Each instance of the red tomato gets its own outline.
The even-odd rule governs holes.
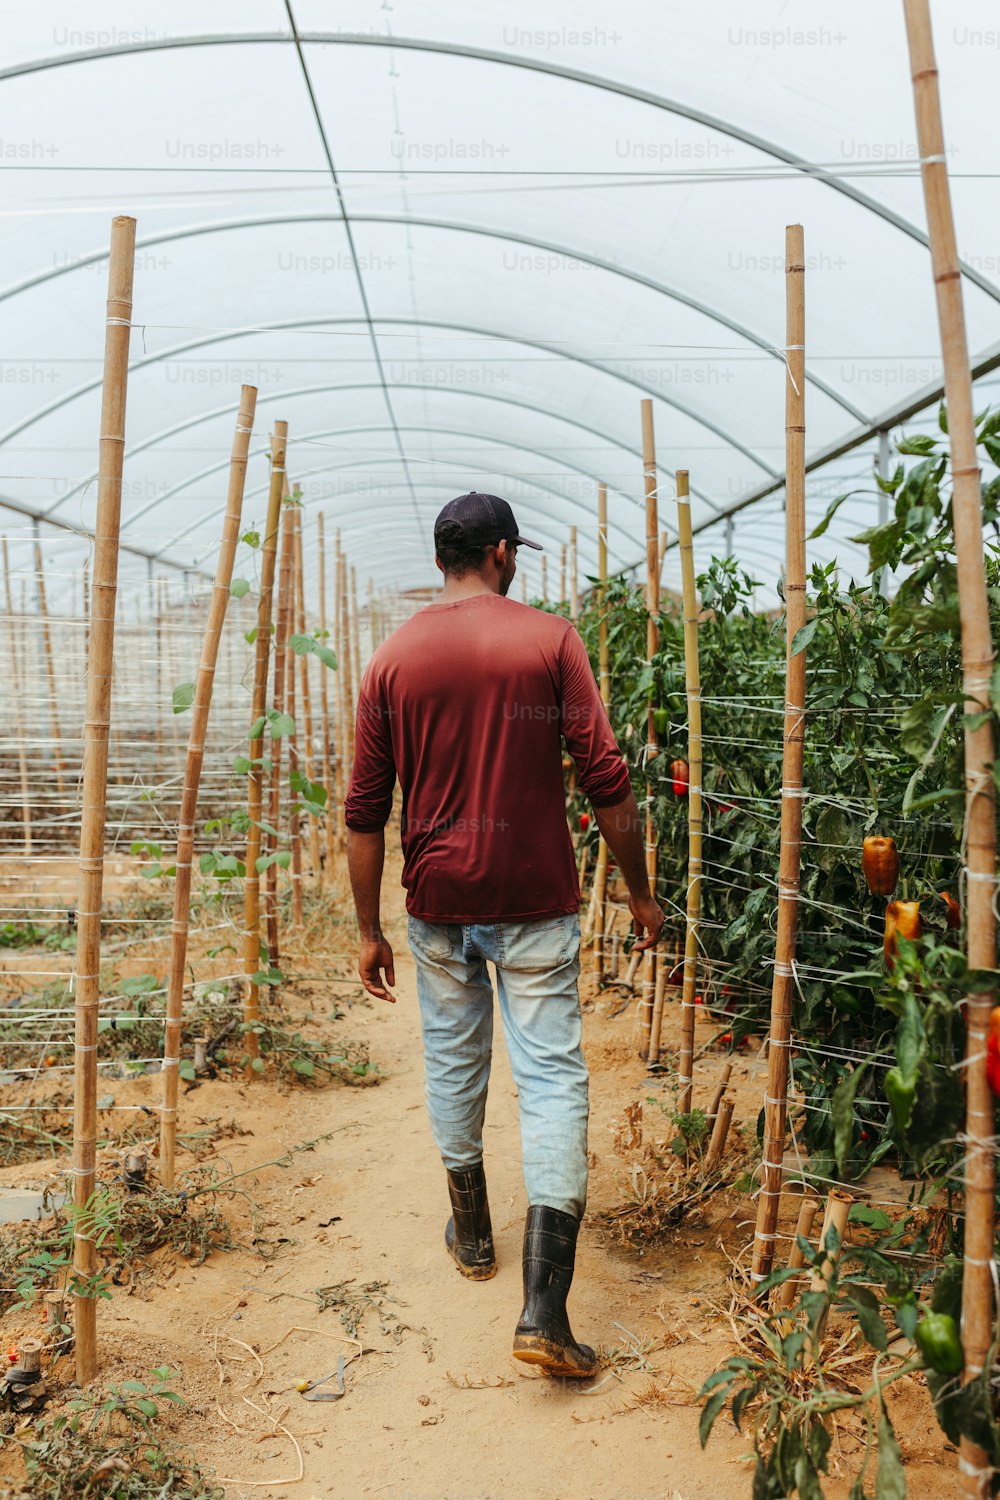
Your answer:
[[[589,814],[586,812],[582,812],[579,816],[579,827],[582,832],[586,832],[589,828],[591,819]]]

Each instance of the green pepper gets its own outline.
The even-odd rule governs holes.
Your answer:
[[[657,707],[653,711],[653,718],[655,729],[658,735],[662,735],[667,730],[669,723],[669,709]]]
[[[908,1083],[901,1071],[898,1067],[892,1067],[886,1073],[884,1083],[885,1091],[896,1127],[903,1133],[909,1128],[912,1116],[916,1091],[916,1079]]]
[[[945,1375],[955,1375],[961,1372],[964,1366],[964,1356],[957,1326],[953,1317],[943,1313],[928,1312],[917,1325],[915,1341],[926,1363],[932,1370]]]

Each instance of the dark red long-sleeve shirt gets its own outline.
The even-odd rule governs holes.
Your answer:
[[[377,831],[388,821],[396,776],[402,791],[403,880],[410,914],[433,923],[531,920],[577,911],[580,898],[574,852],[565,814],[561,741],[577,765],[580,786],[595,807],[614,805],[629,793],[629,775],[611,729],[582,640],[567,620],[489,593],[450,603],[431,604],[412,617],[375,652],[365,672],[358,703],[354,768],[345,804],[345,822],[354,831]]]

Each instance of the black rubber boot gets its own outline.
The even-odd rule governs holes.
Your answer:
[[[576,1342],[569,1325],[566,1304],[573,1277],[579,1221],[574,1215],[546,1206],[533,1206],[528,1209],[523,1246],[524,1309],[515,1331],[513,1355],[521,1361],[541,1366],[548,1374],[589,1378],[597,1371],[597,1356],[591,1347]]]
[[[457,1171],[446,1171],[453,1213],[445,1228],[446,1245],[460,1272],[469,1279],[484,1280],[492,1278],[497,1270],[483,1163]]]

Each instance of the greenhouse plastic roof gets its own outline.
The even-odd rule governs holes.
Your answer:
[[[138,230],[123,516],[123,568],[212,568],[241,381],[260,390],[244,516],[262,516],[270,423],[289,421],[289,468],[310,513],[323,509],[364,582],[410,588],[433,581],[431,520],[443,501],[472,486],[508,496],[525,531],[547,543],[550,586],[570,524],[578,526],[581,574],[596,572],[596,480],[609,486],[611,568],[637,563],[643,548],[639,398],[654,400],[662,522],[674,539],[673,470],[690,469],[698,565],[730,549],[772,594],[783,555],[784,226],[801,221],[807,248],[807,450],[815,461],[918,404],[940,384],[940,362],[901,3],[717,0],[701,5],[553,0],[541,7],[431,0],[258,0],[113,6],[88,0],[46,0],[8,15],[0,83],[0,157],[6,173],[1,304],[3,363],[0,482],[14,552],[31,539],[34,514],[83,531],[93,525],[109,219],[133,213]],[[1000,263],[993,142],[982,111],[994,94],[998,30],[991,0],[933,5],[970,344],[987,404],[1000,345]],[[864,573],[864,551],[847,539],[876,517],[871,475],[878,438],[869,437],[810,474],[810,521],[844,488],[860,489],[810,555]],[[43,526],[40,533],[72,576],[75,538]],[[667,552],[663,583],[677,584],[677,551]],[[537,558],[521,559],[537,588]]]

